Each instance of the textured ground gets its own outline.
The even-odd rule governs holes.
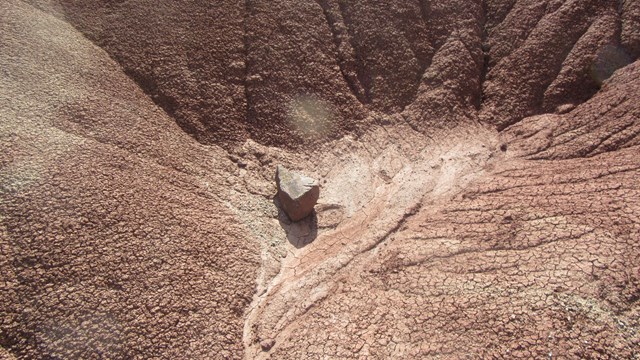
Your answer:
[[[345,220],[333,231],[322,234],[310,245],[286,258],[284,269],[262,301],[257,303],[254,333],[258,339],[275,339],[271,354],[277,358],[370,356],[381,358],[465,357],[582,358],[638,358],[639,333],[640,265],[638,257],[640,194],[635,180],[640,175],[639,150],[632,144],[640,126],[638,103],[640,67],[636,63],[617,73],[605,90],[569,115],[556,116],[554,124],[532,117],[505,131],[503,137],[508,150],[488,153],[467,138],[463,151],[447,151],[441,168],[438,162],[419,176],[427,182],[413,194],[425,194],[392,226],[383,224],[381,219],[390,219],[399,199],[393,191],[382,191],[391,196],[381,203],[376,199],[362,208],[362,215]],[[480,172],[464,183],[464,190],[440,193],[438,183],[451,169],[465,165]],[[609,109],[598,124],[580,112],[594,108]],[[633,95],[622,101],[618,96],[623,87]],[[561,143],[573,142],[568,151],[562,151]],[[527,160],[520,154],[531,154],[537,160]],[[393,178],[403,182],[401,173]],[[450,187],[456,180],[446,179]],[[586,136],[583,127],[591,127]],[[566,158],[554,162],[548,158]],[[591,136],[587,143],[581,137]]]
[[[0,358],[622,358],[640,358],[640,84],[640,2],[636,0],[475,0],[382,2],[378,1],[144,1],[7,0],[0,4],[0,338]],[[315,216],[292,224],[277,207],[273,174],[278,162],[318,178],[323,188]]]

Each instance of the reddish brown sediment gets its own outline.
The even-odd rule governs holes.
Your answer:
[[[143,1],[6,0],[0,9],[0,358],[285,358],[636,358],[640,356],[640,192],[640,52],[640,2],[588,0],[414,0],[402,2],[311,0],[185,2]],[[314,215],[293,223],[277,205],[273,176],[277,163],[320,180],[320,196]]]

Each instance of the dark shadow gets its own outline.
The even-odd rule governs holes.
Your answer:
[[[273,198],[273,202],[278,210],[278,219],[281,226],[285,232],[288,240],[292,245],[298,249],[302,248],[315,240],[318,233],[318,221],[317,214],[315,210],[307,217],[299,221],[295,222],[291,221],[288,216],[281,207],[277,194]]]

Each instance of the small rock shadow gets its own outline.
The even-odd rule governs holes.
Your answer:
[[[302,248],[314,241],[316,239],[318,232],[318,223],[317,214],[315,210],[307,217],[299,221],[295,222],[291,221],[288,216],[281,207],[278,197],[276,194],[273,198],[273,202],[278,210],[278,219],[281,226],[285,232],[288,240],[292,245],[298,249]]]

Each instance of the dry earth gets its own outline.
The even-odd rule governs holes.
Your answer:
[[[640,359],[640,0],[413,0],[393,2],[328,0],[156,1],[3,0],[0,11],[0,359],[250,358],[547,358]],[[273,176],[278,163],[320,179],[321,195],[314,216],[293,224],[277,206]]]

